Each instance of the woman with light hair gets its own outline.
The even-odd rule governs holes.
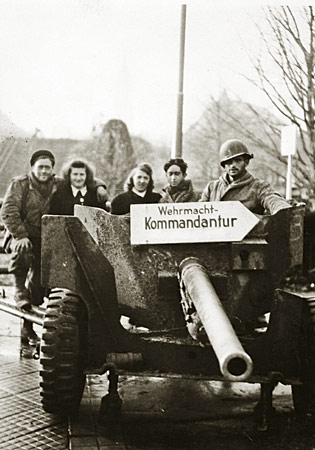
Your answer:
[[[62,169],[64,182],[60,185],[53,195],[50,208],[50,214],[65,215],[73,215],[74,211],[74,204],[104,208],[105,208],[105,204],[99,204],[96,193],[96,182],[94,176],[94,170],[91,165],[84,159],[74,159],[66,164]]]
[[[152,167],[147,163],[141,163],[131,171],[124,186],[125,192],[117,195],[111,202],[111,214],[122,215],[130,213],[130,204],[139,204],[158,203],[161,197],[160,193],[153,192],[154,183],[152,176]]]

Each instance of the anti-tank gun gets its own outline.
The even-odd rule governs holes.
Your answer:
[[[263,429],[271,409],[271,392],[277,382],[292,385],[296,410],[305,412],[309,406],[304,402],[313,386],[314,362],[309,351],[314,343],[312,320],[306,299],[281,289],[281,281],[292,267],[301,264],[303,240],[303,207],[288,208],[260,221],[238,202],[221,202],[214,204],[189,204],[189,212],[186,205],[175,204],[186,209],[186,213],[174,214],[174,205],[163,206],[165,213],[156,205],[132,205],[131,217],[113,216],[100,209],[75,206],[75,216],[47,216],[43,217],[42,281],[51,291],[45,317],[40,356],[42,367],[41,395],[44,408],[48,412],[66,414],[79,406],[86,374],[110,372],[110,394],[104,398],[101,410],[103,415],[113,403],[119,410],[120,403],[116,388],[118,374],[131,373],[146,376],[175,376],[261,383],[261,399],[257,408]],[[265,333],[256,333],[253,325],[256,318],[270,311],[270,320]],[[128,316],[133,326],[126,330],[121,324],[121,315]],[[203,214],[197,209],[204,205],[215,209],[211,213]],[[237,218],[232,226],[224,226],[223,218]],[[221,225],[212,221],[221,215]]]

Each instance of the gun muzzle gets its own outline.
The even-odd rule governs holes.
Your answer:
[[[253,363],[251,358],[244,350],[228,318],[204,267],[197,258],[189,257],[182,261],[179,268],[180,278],[186,292],[193,303],[209,340],[217,357],[222,375],[228,380],[233,381],[244,381],[250,376],[253,368]]]

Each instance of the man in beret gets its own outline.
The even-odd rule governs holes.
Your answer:
[[[51,198],[57,187],[64,180],[55,176],[53,172],[55,161],[54,155],[48,150],[40,149],[33,153],[30,160],[31,169],[30,173],[13,178],[4,197],[1,213],[1,218],[6,228],[7,241],[4,249],[11,254],[8,270],[14,275],[15,289],[15,299],[17,306],[24,310],[29,311],[33,305],[39,306],[43,301],[44,292],[40,281],[41,249],[41,217],[49,212]],[[38,339],[31,322],[24,320],[21,332],[21,339],[26,344],[34,345]],[[106,185],[98,179],[95,184],[98,200],[105,203],[107,199]]]

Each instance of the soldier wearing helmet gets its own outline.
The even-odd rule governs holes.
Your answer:
[[[258,179],[251,175],[247,170],[248,163],[253,157],[243,142],[237,139],[230,139],[223,143],[220,149],[220,165],[224,168],[225,172],[218,180],[209,182],[202,194],[200,201],[241,201],[249,210],[258,215],[267,214],[274,214],[282,209],[291,207],[280,194],[273,190],[269,183]]]

